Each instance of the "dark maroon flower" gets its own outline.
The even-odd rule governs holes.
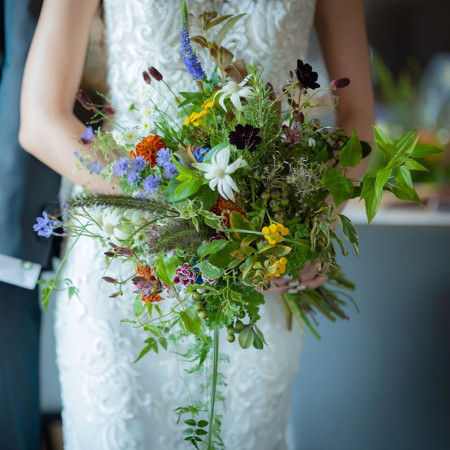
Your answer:
[[[302,141],[302,135],[300,131],[299,121],[295,120],[294,121],[291,127],[283,126],[282,128],[285,133],[283,140],[286,144],[287,143],[289,148],[293,147],[298,143]]]
[[[162,75],[155,67],[151,66],[148,69],[148,71],[153,78],[157,81],[161,81],[163,80],[163,76]]]
[[[143,78],[146,84],[150,84],[151,82],[150,74],[146,71],[144,71],[142,75],[143,75]]]
[[[271,83],[267,82],[265,86],[265,88],[268,92],[269,90],[269,100],[274,101],[276,98],[274,89]]]
[[[78,89],[76,93],[76,98],[81,105],[86,109],[91,111],[95,109],[95,105],[94,104],[90,98],[82,89]]]
[[[256,148],[256,146],[260,144],[262,140],[260,136],[256,136],[261,130],[252,126],[248,124],[244,126],[240,124],[235,126],[235,130],[229,133],[229,139],[230,143],[234,145],[241,150],[246,148],[250,151],[254,151]]]
[[[340,89],[345,87],[349,85],[350,83],[350,82],[349,78],[342,78],[335,80],[331,81],[331,89],[334,90]]]
[[[318,76],[317,72],[314,72],[311,65],[302,61],[303,60],[297,59],[297,67],[295,71],[299,82],[300,86],[306,89],[315,89],[321,87],[317,82]]]
[[[115,114],[115,110],[111,105],[107,104],[103,107],[103,113],[108,116],[113,116]]]

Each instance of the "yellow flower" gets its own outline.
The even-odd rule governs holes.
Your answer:
[[[184,125],[188,126],[188,125],[192,124],[197,127],[198,126],[203,122],[204,118],[208,113],[208,109],[213,107],[212,106],[215,104],[211,100],[211,102],[204,103],[202,106],[202,111],[198,112],[193,112],[189,117],[185,119],[184,124]]]
[[[262,228],[262,232],[269,243],[273,245],[278,243],[282,241],[284,237],[285,236],[289,233],[289,229],[285,227],[281,224],[280,223],[276,224],[274,223],[267,227],[267,226]]]
[[[207,110],[207,109],[211,109],[214,105],[214,101],[208,101],[206,102],[201,105],[202,109]]]
[[[286,270],[287,258],[283,257],[276,261],[268,267],[268,271],[265,275],[265,279],[268,280],[273,277],[280,277]]]

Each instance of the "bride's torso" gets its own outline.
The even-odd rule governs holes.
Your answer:
[[[119,325],[122,318],[134,317],[131,296],[109,299],[114,286],[100,282],[105,270],[102,249],[89,238],[81,238],[67,260],[64,272],[80,289],[79,298],[73,297],[69,303],[65,294],[58,297],[56,327],[58,361],[62,391],[65,441],[68,449],[101,448],[107,449],[128,448],[186,448],[180,429],[175,423],[174,408],[188,402],[185,386],[180,382],[178,362],[173,353],[151,353],[137,363],[133,363],[147,336],[127,324]],[[232,363],[222,369],[230,383],[227,392],[228,411],[224,418],[224,438],[229,448],[272,450],[284,448],[284,429],[290,410],[290,388],[298,366],[301,344],[301,333],[295,326],[291,332],[287,331],[282,303],[273,295],[268,295],[262,309],[260,326],[269,344],[262,352],[255,349],[241,350],[237,343],[228,344],[222,335],[221,350],[230,355]],[[175,91],[196,87],[183,68],[178,44],[181,0],[104,0],[110,95],[120,124],[132,117],[128,108],[145,85],[141,73],[150,65],[155,66]],[[265,65],[265,79],[280,90],[297,58],[304,58],[313,17],[315,0],[199,0],[187,2],[190,12],[196,15],[204,11],[216,10],[220,15],[247,13],[230,32],[223,44],[235,53],[235,57]],[[202,61],[208,74],[212,68],[200,50]],[[105,275],[115,275],[113,269]]]
[[[129,105],[136,100],[138,87],[142,85],[142,72],[150,65],[157,68],[174,90],[182,91],[195,86],[182,64],[178,41],[180,28],[181,0],[104,0],[106,30],[106,38],[108,54],[108,78],[112,102],[120,117],[126,116]],[[235,59],[243,58],[248,63],[255,62],[264,66],[264,77],[278,90],[285,84],[290,70],[295,67],[297,58],[305,58],[316,0],[188,0],[187,5],[190,13],[196,16],[205,11],[217,11],[219,16],[246,13],[236,24],[227,35],[222,45],[234,53]],[[214,66],[203,50],[197,45],[201,61],[208,75]]]

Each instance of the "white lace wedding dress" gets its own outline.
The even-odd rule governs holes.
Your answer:
[[[62,389],[64,442],[67,450],[134,449],[167,450],[191,448],[191,444],[183,440],[181,432],[183,425],[177,425],[173,408],[190,402],[181,378],[182,364],[172,352],[149,353],[138,362],[133,363],[142,348],[146,335],[127,324],[120,325],[120,319],[133,317],[133,305],[125,297],[109,299],[113,286],[99,282],[104,271],[104,258],[101,249],[89,238],[80,240],[68,258],[64,271],[79,289],[79,298],[74,297],[69,301],[65,292],[58,295],[56,317],[57,359]],[[221,370],[227,378],[229,386],[226,390],[227,406],[223,421],[223,439],[228,449],[251,450],[273,450],[286,448],[286,426],[289,420],[291,405],[291,387],[298,368],[303,335],[294,322],[292,331],[287,331],[283,304],[276,295],[267,294],[260,325],[269,345],[261,351],[253,348],[242,350],[237,343],[230,344],[221,335],[220,349],[231,357],[231,363],[223,365]],[[193,85],[183,69],[178,44],[181,0],[104,0],[108,54],[110,94],[120,122],[128,119],[128,106],[137,95],[136,90],[143,70],[150,65],[155,66],[176,91]],[[206,10],[215,10],[222,14],[248,13],[235,27],[226,39],[225,46],[242,50],[236,56],[264,64],[266,79],[279,88],[284,84],[289,70],[295,67],[297,58],[305,57],[314,10],[314,0],[190,0],[187,5],[193,14]],[[186,376],[186,380],[194,394],[200,381],[193,376]]]

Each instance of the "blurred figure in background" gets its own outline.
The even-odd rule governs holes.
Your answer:
[[[24,66],[42,2],[38,0],[0,0],[0,150],[1,154],[0,173],[0,436],[1,448],[11,450],[22,449],[31,450],[40,448],[39,369],[39,342],[40,312],[36,282],[42,269],[48,264],[52,242],[43,237],[38,237],[33,230],[35,219],[43,209],[55,209],[61,177],[20,147],[18,141],[20,91]],[[48,201],[55,200],[54,206]]]

